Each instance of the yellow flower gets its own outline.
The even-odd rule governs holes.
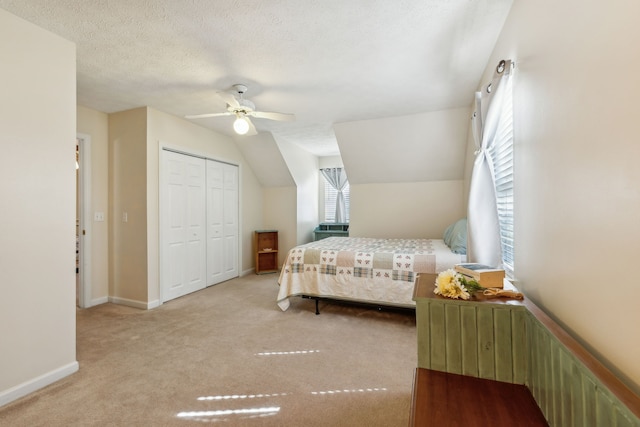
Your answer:
[[[445,293],[455,285],[457,281],[456,273],[452,268],[447,270],[443,271],[437,276],[436,283],[436,289],[435,294],[441,294]]]
[[[435,286],[434,293],[440,295],[451,298],[468,300],[470,298],[470,294],[465,287],[461,280],[461,276],[452,269],[449,269],[442,272],[437,276]]]

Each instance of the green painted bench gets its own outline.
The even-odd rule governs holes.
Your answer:
[[[418,368],[416,372],[416,383],[425,370],[526,386],[550,426],[567,426],[640,427],[640,397],[635,394],[552,319],[529,300],[489,299],[480,298],[468,301],[453,300],[433,294],[435,275],[419,275],[414,292],[418,341]],[[436,425],[424,422],[431,416],[425,410],[425,405],[438,406],[431,402],[417,401],[418,384],[414,383],[411,425]],[[494,403],[497,411],[502,404],[517,412],[519,407],[512,407],[508,395]],[[458,383],[458,390],[469,386],[463,382]]]

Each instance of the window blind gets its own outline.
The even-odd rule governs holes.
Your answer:
[[[495,142],[489,152],[492,159],[494,171],[494,180],[500,229],[503,262],[505,270],[513,274],[514,269],[514,187],[513,182],[514,170],[513,129],[513,112],[512,93],[509,87],[502,110]]]
[[[323,176],[324,182],[324,197],[325,215],[324,222],[334,222],[335,220],[336,203],[337,195],[337,190],[330,185],[327,180]],[[350,186],[348,182],[343,189],[343,195],[345,200],[346,218],[347,222],[349,222],[350,214],[349,215],[350,207]]]

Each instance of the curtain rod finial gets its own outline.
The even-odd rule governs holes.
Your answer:
[[[497,72],[501,74],[502,73],[503,73],[506,67],[506,62],[505,60],[501,60],[498,65],[496,69]]]

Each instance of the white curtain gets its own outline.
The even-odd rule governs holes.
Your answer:
[[[495,191],[493,162],[490,153],[496,137],[496,132],[499,126],[502,107],[505,95],[510,95],[511,87],[511,61],[501,61],[497,68],[491,83],[476,93],[476,107],[472,120],[472,126],[476,147],[476,154],[471,178],[469,195],[468,212],[467,260],[495,267],[502,266],[502,253],[499,223]]]
[[[321,170],[321,172],[330,185],[337,190],[337,194],[335,216],[335,223],[346,223],[346,210],[343,190],[348,181],[346,174],[343,168],[326,168]]]

